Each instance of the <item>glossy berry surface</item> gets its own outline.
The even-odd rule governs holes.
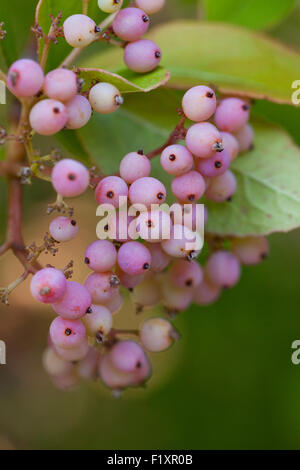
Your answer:
[[[50,337],[53,344],[59,348],[68,349],[76,347],[82,343],[86,338],[86,331],[84,326],[80,320],[76,320],[64,319],[61,317],[56,317],[52,322],[50,326]]]
[[[33,277],[31,281],[31,286],[30,286],[32,295],[40,302],[49,304],[57,301],[61,299],[64,295],[66,291],[67,286],[67,282],[63,273],[63,272],[53,268],[44,268],[36,273]]]
[[[10,68],[7,75],[7,85],[10,91],[16,96],[22,98],[30,97],[38,94],[42,87],[44,79],[44,74],[42,69],[38,63],[30,59],[20,59],[13,63]]]

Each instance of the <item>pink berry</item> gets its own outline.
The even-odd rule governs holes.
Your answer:
[[[135,41],[139,39],[147,32],[150,22],[150,20],[146,13],[138,8],[124,8],[118,12],[113,22],[113,29],[115,34],[122,40],[130,42]]]
[[[164,240],[161,245],[164,252],[168,255],[172,257],[179,258],[187,258],[192,260],[198,256],[203,246],[203,239],[198,232],[193,232],[189,229],[181,225],[174,225],[171,232],[171,236],[169,240]]]
[[[127,45],[124,50],[124,61],[128,68],[136,72],[140,73],[144,73],[149,72],[155,69],[159,64],[161,60],[162,54],[160,49],[153,41],[146,39],[140,39],[140,40],[132,42]]]
[[[61,68],[50,71],[46,76],[43,85],[43,91],[49,98],[63,102],[71,100],[76,95],[78,87],[77,78],[76,74],[70,70]]]
[[[237,258],[231,253],[227,251],[217,251],[212,254],[208,259],[205,268],[205,273],[209,281],[214,285],[220,288],[225,289],[233,287],[239,281],[240,275],[240,264]]]
[[[16,96],[22,98],[30,97],[38,94],[42,87],[44,79],[44,74],[42,69],[38,63],[30,59],[20,59],[13,63],[10,68],[7,75],[7,85],[10,91]]]
[[[215,122],[217,126],[221,131],[225,131],[231,133],[238,132],[241,128],[245,126],[249,119],[249,112],[250,106],[244,101],[238,98],[226,98],[221,102],[216,111],[215,116]]]
[[[123,300],[124,302],[123,296],[119,293],[121,292],[118,292],[112,296],[109,300],[105,302],[105,306],[109,309],[112,315],[113,315],[119,312],[121,309],[123,305]]]
[[[135,218],[132,216],[128,216],[127,211],[121,210],[112,214],[108,219],[107,223],[104,228],[107,234],[107,238],[121,242],[129,241],[134,233],[130,233],[135,231],[135,227],[131,231],[131,224]],[[133,225],[135,226],[135,221]]]
[[[193,289],[180,288],[172,284],[168,276],[166,276],[161,283],[162,301],[166,308],[173,313],[178,312],[184,311],[191,305],[193,298]]]
[[[269,252],[269,246],[268,241],[265,237],[261,236],[255,236],[257,237],[234,238],[231,245],[231,250],[241,263],[245,265],[254,265],[259,263],[267,257]]]
[[[92,300],[90,295],[87,289],[82,285],[76,282],[68,281],[66,290],[64,296],[57,302],[52,304],[54,311],[59,315],[66,319],[76,320],[84,316],[92,304]]]
[[[80,195],[85,192],[88,187],[90,179],[89,173],[85,166],[78,162],[74,160],[70,159],[63,159],[57,163],[53,169],[52,174],[52,182],[53,186],[57,193],[64,197],[75,197]]]
[[[206,159],[197,159],[196,165],[196,169],[203,177],[212,178],[216,177],[224,173],[228,168],[231,162],[230,157],[225,149],[221,152],[216,152],[214,156]]]
[[[117,274],[120,280],[122,286],[128,289],[133,289],[142,282],[144,278],[144,274],[131,275],[124,272],[120,269],[117,269]]]
[[[230,161],[234,160],[238,155],[239,151],[239,144],[235,136],[229,133],[225,132],[221,132],[222,140],[222,142],[224,149],[228,154],[230,158]]]
[[[121,162],[120,167],[120,173],[121,177],[127,182],[125,183],[131,184],[138,179],[144,177],[149,177],[151,170],[151,164],[149,159],[141,152],[131,152],[124,157]]]
[[[209,305],[217,301],[220,295],[220,288],[215,286],[207,281],[208,280],[203,280],[201,284],[200,285],[196,287],[194,294],[194,302],[198,305],[204,306]]]
[[[163,8],[165,4],[165,0],[136,0],[135,2],[137,6],[143,10],[148,14],[154,14],[158,12]]]
[[[151,255],[148,249],[142,244],[134,241],[130,241],[122,245],[118,253],[118,264],[122,271],[126,273],[131,275],[135,275],[142,274],[148,271],[151,267]]]
[[[150,210],[152,211],[143,212],[137,217],[136,222],[136,230],[139,236],[144,240],[146,240],[150,243],[156,243],[165,239],[169,239],[172,226],[172,222],[169,214],[161,210]]]
[[[64,360],[68,362],[76,362],[82,360],[87,356],[89,349],[88,341],[86,337],[82,342],[74,347],[68,349],[57,346],[55,348],[56,353]]]
[[[53,268],[44,268],[36,273],[33,277],[31,281],[31,292],[34,297],[40,302],[49,304],[50,303],[56,302],[61,299],[64,295],[66,291],[67,287],[67,282],[63,273],[63,272]]]
[[[64,216],[60,216],[51,221],[49,226],[49,230],[50,234],[56,241],[61,242],[66,242],[71,240],[75,238],[78,232],[78,225],[75,220]]]
[[[209,158],[213,156],[217,151],[223,149],[222,144],[222,138],[220,133],[214,125],[207,122],[202,123],[198,123],[193,125],[188,129],[186,137],[186,144],[190,152],[199,158]]]
[[[85,262],[90,269],[97,272],[105,272],[109,271],[113,269],[117,261],[117,251],[115,247],[112,242],[105,240],[97,240],[88,246],[85,252]]]
[[[238,131],[235,135],[239,145],[239,148],[241,152],[245,152],[251,149],[253,145],[254,133],[253,127],[249,124],[246,124],[245,126]]]
[[[49,99],[44,99],[33,106],[30,112],[29,118],[30,124],[34,131],[41,135],[49,136],[54,134],[58,132],[64,128],[66,124],[68,117],[67,111],[65,106],[60,102],[55,100]]]
[[[44,351],[43,355],[42,360],[44,368],[49,375],[54,376],[58,376],[63,375],[69,372],[71,368],[71,364],[61,358],[53,347],[49,347]]]
[[[85,282],[85,286],[89,292],[92,298],[92,302],[96,304],[105,304],[111,300],[119,291],[119,286],[120,282],[117,276],[112,272],[108,272],[104,273],[93,273],[88,276]]]
[[[183,288],[193,288],[197,286],[202,282],[203,278],[203,272],[201,267],[199,263],[195,261],[188,261],[183,259],[179,259],[173,262],[170,272],[170,279],[174,285]]]
[[[140,345],[133,341],[120,341],[114,345],[110,352],[110,359],[113,366],[118,370],[125,372],[134,372],[141,368],[144,362],[147,360],[144,351]]]
[[[99,367],[99,374],[101,379],[106,386],[110,389],[120,391],[128,387],[136,385],[135,372],[129,372],[131,373],[121,371],[115,368],[112,364],[109,353],[104,356],[102,356]]]
[[[50,337],[53,344],[57,347],[66,349],[70,349],[75,348],[85,341],[86,337],[86,331],[84,326],[80,320],[76,320],[64,319],[61,317],[56,317],[52,322],[50,328]]]
[[[95,305],[91,305],[91,312],[86,314],[82,319],[82,321],[86,329],[88,336],[95,336],[100,343],[109,333],[111,329],[113,324],[112,315],[110,311],[107,307],[103,306]]]
[[[195,202],[201,198],[205,191],[205,181],[203,177],[196,171],[191,171],[173,179],[171,187],[172,191],[176,198],[182,202]]]
[[[187,118],[195,122],[200,122],[208,120],[216,111],[216,106],[217,102],[215,93],[212,89],[206,86],[195,86],[187,91],[183,97],[182,104],[183,111]]]
[[[178,145],[171,145],[166,148],[162,153],[160,162],[162,167],[167,173],[172,175],[177,176],[184,174],[192,169],[194,160],[192,155],[186,147],[176,144]]]
[[[104,204],[110,204],[117,208],[125,202],[121,199],[128,197],[128,189],[127,185],[123,179],[119,177],[115,176],[109,176],[104,178],[99,182],[95,191],[95,195],[96,201],[99,205]]]
[[[162,249],[161,244],[157,243],[153,244],[153,243],[146,244],[146,245],[151,255],[151,271],[157,273],[162,272],[170,263],[171,259]]]
[[[213,201],[218,202],[231,201],[232,197],[235,192],[237,187],[237,183],[234,174],[230,170],[226,170],[224,174],[210,180],[205,193],[205,196],[209,199]]]
[[[166,189],[164,185],[158,179],[150,177],[144,177],[137,180],[130,186],[129,193],[129,197],[132,204],[142,204],[149,208],[150,208],[152,204],[161,204],[165,201],[166,197]]]
[[[77,129],[81,128],[87,124],[91,117],[92,111],[91,106],[89,102],[84,96],[80,95],[76,95],[73,99],[69,101],[65,104],[68,116],[68,119],[66,125],[67,129]]]

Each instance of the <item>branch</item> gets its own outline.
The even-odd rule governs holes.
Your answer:
[[[162,153],[164,149],[170,145],[176,144],[178,141],[183,140],[186,136],[187,131],[184,126],[185,124],[186,118],[184,115],[180,121],[173,131],[170,135],[167,141],[163,145],[149,153],[147,155],[148,158],[151,159],[158,155]]]
[[[82,0],[82,13],[85,15],[89,14],[88,13],[88,9],[90,1],[91,0]]]

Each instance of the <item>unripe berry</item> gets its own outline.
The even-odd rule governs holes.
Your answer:
[[[156,306],[160,302],[161,296],[160,292],[159,285],[156,278],[150,272],[141,283],[134,289],[132,297],[134,302],[137,307],[137,311],[146,307],[148,308]]]
[[[105,240],[97,240],[88,246],[85,252],[84,263],[91,269],[97,272],[105,272],[109,271],[113,269],[117,261],[117,251],[115,247],[112,242]]]
[[[88,336],[96,337],[99,342],[101,342],[107,336],[111,329],[113,324],[112,315],[110,311],[107,307],[96,305],[91,305],[91,313],[87,313],[82,319],[82,321],[86,329]]]
[[[234,160],[238,155],[239,151],[239,145],[237,140],[235,136],[229,133],[225,132],[221,132],[222,142],[224,149],[228,154],[230,158],[230,161]]]
[[[73,99],[65,104],[68,116],[68,119],[66,125],[67,129],[77,129],[81,128],[87,124],[91,117],[92,111],[91,106],[89,102],[84,96],[80,95],[76,95]]]
[[[214,178],[224,173],[228,168],[231,162],[230,157],[225,149],[221,152],[216,152],[214,156],[206,159],[197,159],[196,164],[196,170],[203,176],[209,178]]]
[[[194,302],[198,305],[204,306],[209,305],[217,301],[220,295],[220,288],[208,282],[206,281],[208,280],[203,280],[203,282],[198,286],[196,288],[194,292]]]
[[[121,7],[123,2],[123,0],[98,0],[98,5],[101,10],[107,13],[114,13],[118,11]]]
[[[199,233],[193,232],[189,229],[181,225],[178,224],[173,226],[171,233],[171,236],[169,240],[164,240],[161,245],[163,250],[171,257],[180,258],[187,258],[192,260],[197,257],[201,250],[203,246],[203,240]]]
[[[231,199],[236,190],[237,185],[236,180],[234,174],[230,170],[226,170],[224,174],[210,180],[207,188],[205,194],[206,197],[211,200],[217,202],[231,201]]]
[[[75,197],[80,195],[85,192],[88,187],[90,179],[89,173],[85,166],[78,162],[74,160],[70,159],[63,159],[57,163],[53,169],[51,177],[53,186],[57,193],[64,197]]]
[[[102,82],[95,85],[90,91],[89,96],[89,100],[90,104],[95,111],[102,114],[109,114],[117,110],[123,102],[123,98],[120,93],[118,89],[112,84]]]
[[[66,319],[76,320],[84,316],[91,305],[92,301],[91,297],[87,289],[82,285],[76,282],[68,281],[66,290],[64,296],[57,302],[52,304],[54,311],[59,315]]]
[[[13,63],[10,68],[7,75],[7,86],[12,93],[16,96],[20,98],[24,98],[33,96],[39,93],[42,87],[44,79],[44,74],[42,69],[38,63],[32,60],[28,59],[20,59]]]
[[[64,295],[66,291],[67,287],[67,282],[63,273],[63,272],[53,268],[44,268],[36,273],[33,277],[31,281],[31,286],[30,286],[32,295],[39,301],[47,304],[59,301]]]
[[[234,238],[231,245],[231,250],[241,263],[245,265],[254,265],[259,263],[267,257],[269,253],[269,246],[268,241],[265,237],[261,236],[255,236],[257,237]]]
[[[137,8],[129,8],[121,9],[114,19],[113,24],[113,29],[115,34],[122,40],[130,42],[135,41],[139,39],[146,34],[150,23],[150,19],[145,12]]]
[[[63,25],[64,34],[65,38],[69,45],[76,48],[77,47],[81,48],[85,47],[95,40],[100,30],[92,19],[85,15],[81,14],[76,14],[71,16],[66,19]]]
[[[209,281],[214,285],[220,288],[225,289],[233,287],[239,281],[240,275],[240,264],[237,258],[231,253],[223,250],[215,252],[208,258],[207,263],[205,267],[205,273]]]
[[[127,182],[125,183],[131,184],[138,179],[144,177],[149,177],[151,170],[151,165],[150,161],[146,156],[141,153],[137,152],[131,152],[125,156],[122,160],[120,164],[120,176]]]
[[[133,275],[137,275],[145,273],[151,268],[151,255],[148,249],[141,243],[135,241],[131,241],[123,244],[120,248],[118,254],[118,264],[122,271],[128,274]]]
[[[145,353],[141,346],[137,343],[133,341],[121,341],[115,344],[109,353],[111,362],[113,366],[118,370],[125,372],[135,372],[142,367],[143,363],[147,361]]]
[[[34,105],[30,112],[29,116],[30,124],[34,131],[41,135],[49,136],[55,134],[60,131],[64,128],[67,122],[68,116],[66,108],[61,102],[55,100],[49,99],[44,99]]]
[[[250,106],[244,101],[238,98],[226,98],[221,102],[216,111],[215,116],[215,122],[217,126],[221,131],[225,131],[231,133],[238,132],[241,128],[245,126],[249,119],[249,112]]]
[[[150,252],[151,256],[151,271],[157,273],[162,272],[169,264],[171,260],[171,259],[162,249],[161,244],[157,243],[153,244],[146,244],[147,247]]]
[[[76,348],[76,347],[86,340],[86,332],[84,326],[80,320],[67,320],[60,317],[56,317],[51,324],[50,329],[50,336],[51,340],[56,347],[68,349]]]
[[[192,155],[187,148],[181,145],[175,144],[177,145],[170,145],[162,152],[160,161],[162,167],[167,173],[175,176],[179,176],[191,170],[193,166],[194,161]]]
[[[140,39],[140,40],[132,42],[127,45],[124,50],[124,61],[128,68],[138,73],[144,73],[149,72],[155,69],[159,64],[161,60],[162,54],[160,49],[153,41],[146,39]]]
[[[68,217],[63,216],[60,216],[51,221],[49,228],[50,235],[57,241],[60,242],[66,242],[71,240],[77,236],[78,230],[78,225],[75,220]]]
[[[92,298],[92,302],[96,304],[105,304],[111,300],[119,291],[119,286],[120,282],[118,278],[115,274],[111,272],[105,273],[93,273],[88,276],[85,282],[85,286],[89,292]]]
[[[122,178],[115,176],[109,176],[102,179],[98,184],[95,191],[95,197],[96,201],[99,205],[104,204],[110,204],[117,208],[121,202],[119,199],[121,197],[128,197],[128,186]]]
[[[207,122],[202,123],[198,123],[193,125],[188,129],[186,137],[186,144],[191,153],[193,153],[196,157],[201,158],[209,158],[213,156],[218,151],[223,149],[222,142],[222,138],[220,133],[214,125]]]
[[[44,80],[43,89],[44,92],[49,98],[64,102],[72,99],[76,95],[78,87],[77,78],[76,74],[70,70],[62,68],[57,69],[53,70],[46,75]]]
[[[253,145],[254,133],[253,127],[249,124],[246,124],[245,126],[238,131],[235,135],[239,145],[239,148],[241,152],[245,152],[251,149]]]
[[[144,177],[137,180],[130,186],[129,193],[129,197],[132,204],[144,204],[147,208],[151,208],[151,204],[161,204],[165,201],[166,197],[166,189],[164,185],[158,179],[150,177]]]
[[[200,122],[208,120],[215,112],[217,103],[216,98],[214,91],[210,88],[206,86],[197,86],[188,90],[183,97],[182,104],[183,111],[187,118],[195,122]]]
[[[202,282],[203,278],[203,272],[201,267],[199,263],[195,261],[189,261],[182,259],[174,261],[170,271],[170,279],[175,286],[182,288],[193,288],[197,286]]]
[[[175,340],[179,339],[179,335],[172,325],[169,321],[162,318],[150,318],[143,323],[140,328],[140,337],[142,345],[150,352],[161,352],[166,350],[171,347]]]
[[[165,0],[136,0],[135,2],[137,6],[143,10],[148,14],[154,14],[158,12],[163,8],[165,4]]]
[[[178,176],[173,179],[171,187],[173,193],[177,199],[184,203],[189,203],[195,202],[201,198],[205,191],[205,181],[201,174],[196,171],[191,171],[183,175]]]
[[[136,222],[136,230],[139,236],[144,240],[146,240],[150,243],[156,243],[165,239],[169,239],[172,226],[172,222],[169,214],[163,211],[158,209],[159,210],[152,210],[148,212],[143,212],[137,217]]]
[[[74,347],[68,349],[59,347],[60,346],[56,346],[55,349],[58,355],[64,360],[70,362],[76,362],[82,360],[87,356],[89,349],[87,338],[85,338],[82,342]]]
[[[43,355],[42,360],[44,368],[49,375],[54,376],[59,376],[68,373],[68,372],[71,368],[71,364],[61,358],[57,353],[52,347],[48,347],[44,352]]]

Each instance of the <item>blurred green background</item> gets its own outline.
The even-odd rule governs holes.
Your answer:
[[[270,236],[271,257],[261,265],[244,269],[242,279],[236,288],[224,294],[216,305],[206,308],[192,307],[174,321],[183,338],[172,350],[154,356],[154,375],[145,390],[129,391],[119,400],[115,400],[105,388],[98,384],[84,384],[72,392],[62,392],[54,388],[41,363],[41,356],[45,346],[49,324],[53,316],[50,308],[40,308],[28,296],[28,282],[12,295],[10,309],[0,305],[0,338],[7,343],[7,366],[0,366],[0,449],[250,449],[300,449],[300,368],[291,363],[291,343],[300,338],[299,299],[300,231]],[[25,236],[27,240],[38,240],[46,229],[45,204],[54,197],[54,192],[45,192],[44,185],[37,184],[26,190]],[[93,240],[96,220],[92,198],[88,197],[77,206],[81,227],[80,244],[77,251],[73,244],[63,256],[67,262],[86,242]],[[268,33],[299,49],[300,4],[279,27],[271,29]],[[163,21],[169,18],[202,16],[202,4],[194,1],[167,0],[168,6],[156,21]],[[0,283],[4,285],[13,278],[20,268],[8,254],[1,267]],[[5,190],[1,187],[1,215],[5,206]],[[282,115],[281,119],[286,127],[293,127]],[[128,314],[125,322],[133,322],[133,315]],[[33,201],[44,199],[41,204]],[[126,319],[119,318],[120,324]]]

